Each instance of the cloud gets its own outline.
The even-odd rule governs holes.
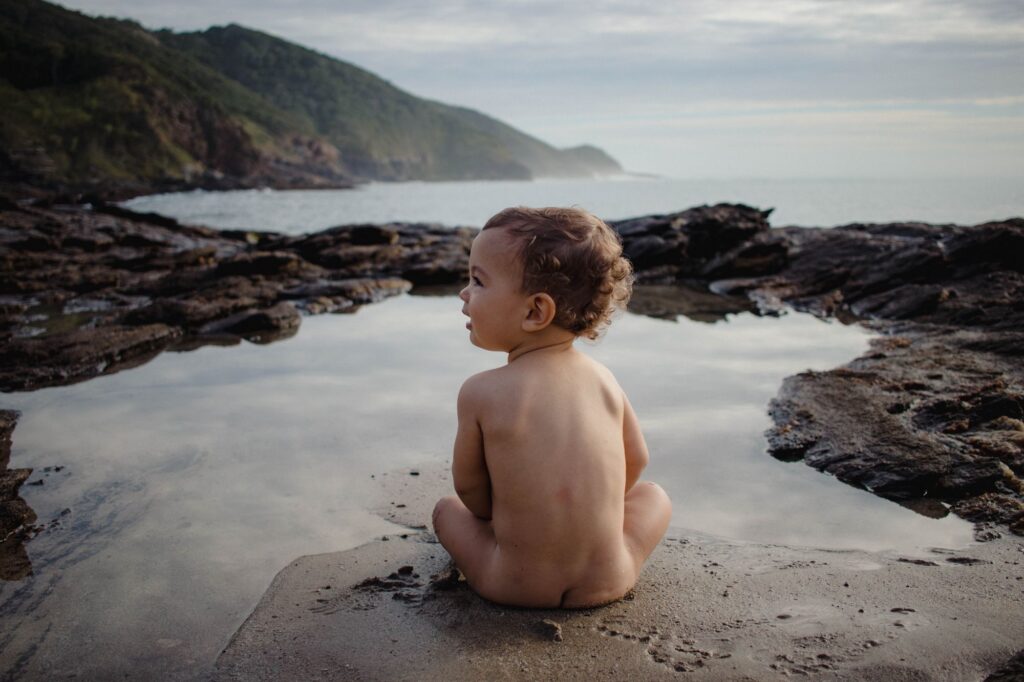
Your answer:
[[[738,166],[766,173],[787,164],[792,175],[824,168],[851,169],[830,159],[858,158],[858,173],[889,166],[886,149],[918,147],[897,163],[909,173],[916,163],[923,173],[939,168],[1011,169],[1022,146],[1020,124],[1024,115],[1024,7],[1019,0],[782,0],[768,4],[757,0],[626,1],[622,0],[441,0],[424,4],[396,0],[180,1],[174,4],[120,0],[68,0],[67,5],[98,13],[138,18],[145,26],[192,30],[233,22],[267,32],[357,64],[419,96],[478,109],[561,147],[589,141],[605,148],[632,169],[689,175],[707,171],[707,163],[692,165],[694,138],[726,141],[738,159],[721,173]],[[764,149],[773,145],[806,150],[779,164]],[[870,137],[873,157],[855,147]]]
[[[235,22],[274,32],[285,27],[289,38],[306,44],[325,40],[342,49],[416,52],[435,49],[472,50],[479,48],[569,46],[599,52],[605,39],[617,44],[642,38],[652,47],[682,51],[720,47],[839,43],[864,45],[919,42],[1014,43],[1024,38],[1024,13],[1019,2],[994,2],[926,0],[863,0],[856,2],[829,0],[787,0],[770,3],[753,0],[670,2],[623,2],[619,0],[566,1],[444,0],[428,3],[410,3],[400,0],[333,2],[325,0],[297,0],[282,2],[228,0],[214,4],[198,0],[183,0],[174,4],[120,0],[68,0],[64,5],[92,13],[135,17],[148,26],[193,30],[217,23]]]

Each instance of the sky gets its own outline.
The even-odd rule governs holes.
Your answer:
[[[558,147],[589,143],[603,148],[630,170],[680,178],[935,177],[1024,177],[1024,0],[778,0],[771,2],[752,0],[504,0],[218,0],[66,0],[60,4],[89,14],[133,18],[147,27],[189,31],[233,23],[264,31],[363,67],[415,95],[482,111]]]

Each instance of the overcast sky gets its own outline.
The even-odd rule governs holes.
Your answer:
[[[428,2],[317,0],[68,0],[60,4],[92,14],[134,18],[149,28],[193,30],[237,22],[357,64],[417,95],[481,110],[559,147],[593,142],[617,158],[627,169],[680,177],[807,177],[1024,176],[1024,0],[778,0],[772,3],[754,0],[570,0],[437,0]]]

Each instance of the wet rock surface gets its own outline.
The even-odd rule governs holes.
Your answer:
[[[1024,650],[1021,650],[996,671],[985,678],[985,682],[1012,682],[1024,679]]]
[[[189,350],[208,343],[226,343],[232,337],[267,342],[293,335],[301,323],[300,313],[346,312],[408,290],[415,284],[458,282],[465,272],[473,230],[424,224],[364,225],[344,226],[305,236],[212,230],[100,203],[93,206],[23,206],[8,201],[0,206],[0,338],[4,351],[0,360],[0,391],[25,390],[74,382],[143,362],[165,350]]]
[[[828,230],[787,228],[761,233],[718,259],[709,270],[734,276],[710,285],[717,292],[746,295],[766,313],[779,312],[784,304],[819,315],[861,321],[882,334],[868,353],[843,367],[826,372],[807,372],[788,378],[770,408],[775,425],[768,434],[770,452],[780,459],[797,460],[930,515],[942,515],[946,509],[977,523],[979,540],[999,534],[987,524],[1005,524],[1012,533],[1024,534],[1024,272],[1024,219],[966,227],[916,224],[852,225]],[[769,263],[747,258],[751,251],[787,254]]]
[[[22,468],[8,469],[11,451],[12,437],[19,413],[8,410],[0,410],[0,580],[18,580],[31,573],[31,564],[24,547],[24,542],[35,533],[36,514],[18,494],[19,487],[33,474],[31,469]]]
[[[299,236],[232,230],[219,231],[99,202],[89,205],[27,204],[0,202],[0,341],[5,347],[0,364],[0,391],[28,390],[82,380],[145,361],[165,350],[188,350],[207,343],[224,343],[226,336],[266,342],[294,335],[301,322],[300,315],[351,311],[416,287],[455,284],[463,279],[475,229],[427,224],[347,225]],[[725,204],[615,223],[624,236],[627,252],[635,252],[643,280],[671,282],[693,275],[706,260],[769,228],[765,211]],[[664,316],[705,309],[711,319],[745,307],[745,298],[710,295],[699,284],[685,303],[647,300]]]

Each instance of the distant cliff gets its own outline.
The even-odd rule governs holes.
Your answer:
[[[233,25],[195,33],[152,32],[131,21],[90,17],[38,0],[0,0],[0,183],[129,193],[192,187],[337,187],[363,180],[525,179],[544,176],[589,176],[622,172],[618,162],[590,145],[561,150],[476,111],[421,99],[358,67],[260,32]]]

